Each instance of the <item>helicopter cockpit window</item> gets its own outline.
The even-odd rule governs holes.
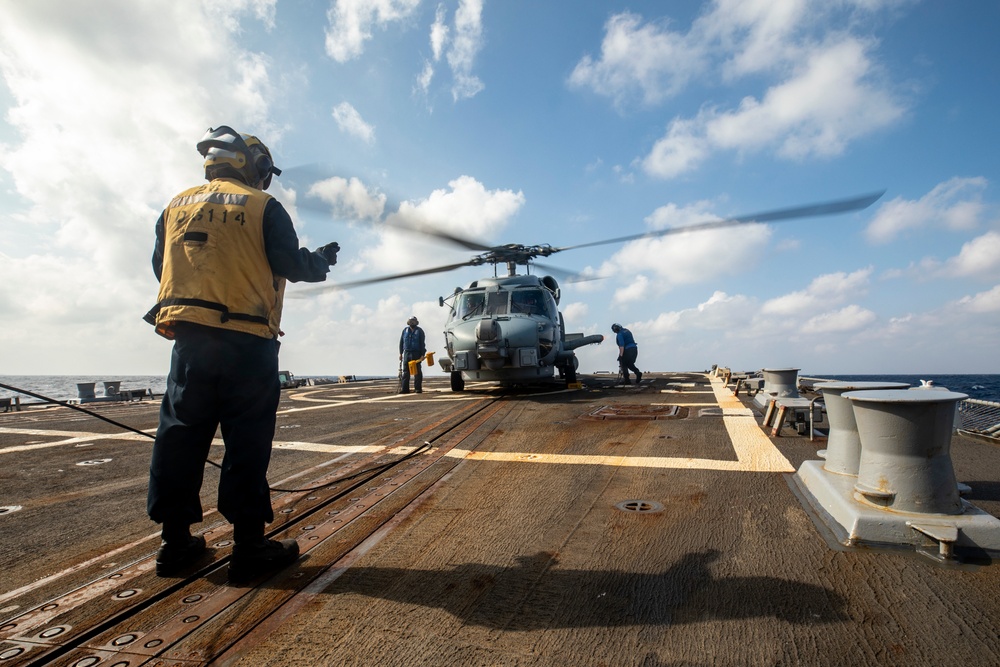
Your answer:
[[[503,315],[507,314],[507,300],[508,292],[502,290],[487,292],[487,302],[486,309],[488,315]]]
[[[467,319],[476,316],[482,316],[484,313],[484,308],[486,299],[485,292],[480,291],[478,292],[465,292],[460,295],[457,306],[456,313],[456,317],[463,319]]]
[[[513,291],[511,299],[511,312],[532,315],[548,316],[546,301],[541,291],[537,289],[520,289]]]

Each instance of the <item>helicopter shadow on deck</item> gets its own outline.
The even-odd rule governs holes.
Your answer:
[[[468,562],[438,570],[371,567],[351,568],[325,590],[326,595],[359,595],[414,606],[439,608],[471,625],[506,631],[526,631],[563,627],[605,627],[643,625],[669,626],[720,620],[733,620],[769,617],[795,624],[823,624],[847,621],[844,598],[824,587],[770,576],[715,577],[709,566],[721,555],[715,549],[689,553],[661,573],[644,573],[610,570],[561,569],[554,554],[544,552],[519,558],[516,566],[502,567]]]
[[[570,403],[591,402],[600,397],[627,397],[631,395],[678,388],[677,382],[688,383],[699,382],[704,385],[701,389],[707,389],[711,386],[704,380],[702,375],[691,376],[677,375],[666,377],[644,379],[642,384],[626,386],[621,385],[619,377],[609,373],[585,376],[583,390],[566,390],[564,382],[557,380],[530,384],[501,386],[497,385],[470,388],[466,393],[514,400],[518,399],[543,401],[557,403]]]

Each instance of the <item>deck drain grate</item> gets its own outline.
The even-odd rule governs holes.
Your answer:
[[[602,406],[582,416],[583,419],[596,420],[652,420],[675,419],[679,417],[679,406],[673,405],[615,404]]]
[[[665,508],[661,503],[650,500],[625,500],[615,505],[616,508],[622,511],[632,513],[652,513],[661,511]]]

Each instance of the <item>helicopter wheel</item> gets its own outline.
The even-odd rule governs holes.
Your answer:
[[[452,371],[450,375],[451,390],[454,392],[460,392],[464,391],[465,386],[465,382],[462,376],[460,371]]]
[[[577,381],[575,364],[570,361],[563,369],[562,374],[565,379],[567,386],[573,384]]]

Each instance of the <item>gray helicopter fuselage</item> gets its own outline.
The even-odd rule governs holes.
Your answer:
[[[529,275],[517,275],[505,277],[484,279],[474,282],[464,290],[457,289],[450,299],[450,311],[444,334],[448,359],[442,366],[447,370],[459,371],[465,379],[516,383],[550,378],[569,364],[576,368],[576,355],[565,346],[565,333],[558,308],[559,288],[554,278]]]

